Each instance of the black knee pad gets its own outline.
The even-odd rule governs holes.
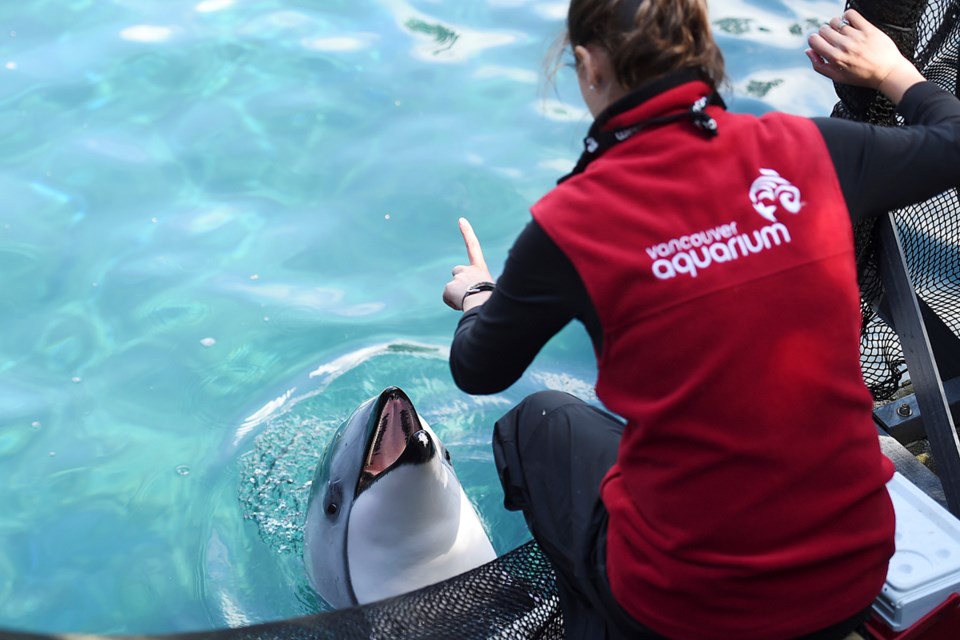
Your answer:
[[[542,418],[560,406],[582,402],[576,397],[564,392],[547,390],[529,395],[520,403],[509,411],[495,423],[493,438],[493,451],[496,466],[504,494],[504,505],[508,510],[515,511],[523,509],[530,504],[520,455],[521,429],[531,429],[538,424]]]

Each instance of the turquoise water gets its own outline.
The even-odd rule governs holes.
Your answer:
[[[42,632],[167,633],[240,625],[311,613],[321,608],[306,583],[298,552],[307,484],[327,437],[356,405],[389,384],[402,385],[445,441],[500,553],[527,539],[521,517],[504,512],[488,446],[491,423],[509,406],[536,388],[563,388],[590,398],[594,370],[589,345],[577,326],[558,336],[519,383],[497,397],[471,398],[455,389],[443,358],[458,317],[439,301],[450,267],[465,260],[455,219],[470,217],[494,269],[527,219],[527,207],[572,166],[589,121],[566,70],[552,88],[541,81],[544,56],[561,28],[566,3],[529,0],[47,0],[31,0],[0,7],[0,299],[4,320],[0,341],[0,627]],[[711,9],[732,77],[725,93],[733,109],[757,113],[776,108],[808,115],[829,113],[833,88],[806,69],[804,34],[839,10],[840,2],[713,1]]]

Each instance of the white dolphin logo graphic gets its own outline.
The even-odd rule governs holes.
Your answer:
[[[776,215],[778,204],[792,214],[798,214],[802,206],[800,191],[776,171],[771,169],[760,169],[761,176],[754,181],[750,190],[750,198],[756,211],[764,218],[772,223],[777,223]]]

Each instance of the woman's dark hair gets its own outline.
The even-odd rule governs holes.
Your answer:
[[[608,53],[618,82],[625,90],[632,90],[647,82],[681,69],[693,69],[716,88],[724,80],[724,65],[722,53],[712,37],[706,0],[571,0],[568,12],[566,42],[572,46],[594,44],[602,46]]]

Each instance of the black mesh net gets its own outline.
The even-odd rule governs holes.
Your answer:
[[[462,575],[408,594],[365,606],[339,610],[312,616],[236,629],[230,629],[183,635],[177,638],[207,638],[217,640],[267,640],[271,639],[364,640],[499,639],[561,640],[564,636],[555,576],[549,562],[535,543],[530,542],[489,563]]]
[[[895,212],[895,220],[914,285],[922,304],[941,328],[939,340],[954,341],[960,333],[960,217],[957,188],[922,203]],[[857,10],[888,34],[926,77],[948,91],[958,94],[958,49],[960,45],[960,0],[901,0],[897,2],[850,0],[846,5]],[[855,231],[864,323],[861,344],[861,363],[865,379],[876,400],[890,399],[898,389],[905,373],[903,354],[898,338],[883,314],[883,288],[878,273],[875,219],[859,224]],[[837,93],[841,101],[834,109],[833,116],[896,127],[901,124],[891,103],[874,91],[838,85]]]

